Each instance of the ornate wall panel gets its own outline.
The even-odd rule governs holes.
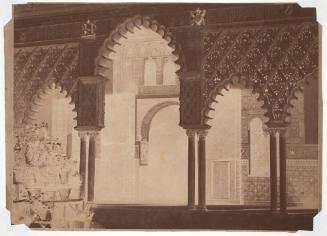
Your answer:
[[[15,123],[27,122],[29,119],[28,115],[35,97],[39,95],[43,87],[44,86],[48,86],[52,83],[59,85],[71,95],[74,101],[75,84],[78,76],[78,52],[79,54],[78,44],[74,43],[75,44],[62,44],[30,47],[18,48],[15,49],[14,58],[14,105]]]
[[[288,107],[292,106],[289,101],[295,97],[294,93],[306,76],[316,70],[318,66],[318,32],[317,23],[311,23],[274,25],[268,26],[230,27],[212,31],[208,31],[204,34],[203,41],[204,48],[203,52],[204,60],[202,67],[204,74],[205,85],[203,89],[203,108],[202,113],[204,118],[210,108],[211,98],[216,96],[225,87],[227,82],[231,82],[236,76],[240,81],[244,81],[248,87],[252,87],[254,91],[259,94],[258,100],[264,100],[264,106],[267,110],[266,116],[270,117],[269,123],[272,125],[285,122],[285,118],[290,114],[287,111]]]

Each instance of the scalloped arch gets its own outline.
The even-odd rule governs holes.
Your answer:
[[[112,79],[112,73],[113,67],[112,62],[111,55],[115,53],[114,47],[117,45],[120,45],[120,38],[126,38],[127,32],[134,33],[135,28],[141,29],[142,26],[153,31],[157,33],[164,39],[168,42],[168,46],[170,46],[173,50],[172,54],[176,57],[175,63],[179,66],[179,70],[176,72],[177,74],[182,71],[183,67],[183,63],[181,51],[180,47],[170,31],[164,26],[160,24],[155,20],[148,16],[143,17],[138,15],[127,19],[113,30],[105,41],[100,49],[97,57],[95,60],[95,68],[94,75],[101,76],[107,79]]]
[[[254,85],[250,80],[238,77],[239,76],[232,76],[231,78],[224,80],[222,80],[222,83],[216,85],[209,95],[209,99],[205,100],[204,109],[200,112],[202,112],[202,122],[205,126],[209,126],[207,122],[213,118],[209,116],[209,112],[215,110],[212,106],[213,103],[219,103],[216,99],[217,95],[224,96],[222,93],[223,90],[228,91],[229,91],[228,85],[239,85],[244,89],[250,89],[252,90],[252,94],[256,94],[258,95],[256,99],[259,102],[263,102],[263,105],[260,107],[265,111],[264,116],[268,118],[268,113],[267,111],[268,107],[264,98],[261,92],[256,89]]]
[[[42,95],[47,93],[47,91],[60,88],[60,93],[65,95],[66,98],[70,97],[70,102],[68,103],[74,105],[74,107],[72,111],[76,113],[77,116],[76,107],[76,102],[74,101],[74,97],[73,95],[69,93],[69,91],[64,85],[59,82],[55,82],[54,80],[48,80],[40,87],[34,96],[33,96],[31,101],[26,109],[24,113],[24,117],[22,121],[23,124],[29,124],[34,121],[33,114],[38,113],[38,109],[39,103],[42,99]],[[76,117],[73,119],[75,120],[78,118]]]
[[[287,100],[287,102],[284,109],[283,119],[286,120],[287,118],[291,118],[291,114],[290,109],[291,109],[295,106],[292,103],[299,98],[296,95],[297,92],[299,92],[303,93],[304,89],[305,86],[309,84],[310,84],[310,80],[314,79],[318,79],[318,71],[316,68],[315,70],[305,76],[302,80],[298,81],[296,87],[292,90],[290,95]],[[314,77],[316,78],[311,78]]]

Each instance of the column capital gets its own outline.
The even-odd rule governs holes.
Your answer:
[[[286,133],[287,127],[269,127],[271,128],[267,128],[266,131],[271,135],[276,135],[277,133],[284,134]]]
[[[94,137],[98,135],[99,133],[99,131],[95,130],[79,130],[78,133],[79,137],[83,138],[88,137]]]
[[[186,132],[187,136],[190,137],[195,137],[195,135],[197,131],[193,129],[187,129]]]
[[[84,138],[88,136],[87,135],[86,131],[78,131],[78,135],[80,138]]]
[[[206,137],[207,133],[208,135],[208,131],[203,129],[199,129],[201,130],[197,130],[197,135],[198,133],[199,138],[203,138]]]

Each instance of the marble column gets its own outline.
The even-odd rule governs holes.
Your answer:
[[[196,131],[192,130],[187,130],[188,142],[188,208],[191,210],[195,209],[195,135]]]
[[[205,130],[199,130],[197,133],[199,138],[198,145],[198,209],[201,210],[207,210],[206,205],[206,149],[205,151],[206,146],[206,142],[205,137],[206,139],[207,131]]]
[[[87,134],[84,132],[79,132],[80,142],[80,166],[79,171],[81,184],[80,189],[80,196],[82,199],[85,198],[86,188],[86,174],[87,168],[86,170],[87,158]]]
[[[96,137],[98,134],[98,132],[90,132],[89,135],[89,148],[88,167],[88,186],[87,201],[90,202],[94,201],[94,194],[95,176],[95,161],[97,152],[96,147]]]
[[[276,211],[277,209],[277,197],[278,199],[277,192],[277,140],[276,131],[275,129],[271,129],[269,130],[270,136],[270,207],[272,211]]]
[[[280,211],[284,213],[288,212],[287,211],[287,164],[287,160],[286,141],[285,130],[280,130],[279,133],[279,138],[280,136],[279,142],[280,162],[279,160],[280,176]]]

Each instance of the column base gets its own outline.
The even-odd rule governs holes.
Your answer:
[[[197,209],[199,211],[208,211],[207,207],[205,206],[198,206]]]
[[[196,210],[196,209],[195,205],[190,205],[186,207],[188,208],[186,209],[191,210]]]
[[[281,210],[281,209],[277,212],[279,212],[279,214],[287,215],[288,213],[288,211],[286,210]]]
[[[270,209],[270,210],[272,214],[276,214],[279,213],[279,210],[275,208],[274,209]]]

